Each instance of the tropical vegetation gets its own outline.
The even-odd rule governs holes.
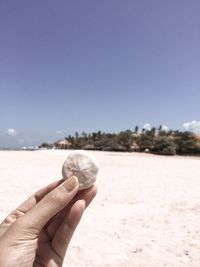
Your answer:
[[[77,131],[74,135],[69,135],[64,138],[65,142],[61,144],[65,144],[67,140],[67,145],[62,145],[57,141],[53,144],[49,144],[45,143],[41,144],[40,148],[62,148],[95,150],[108,151],[120,151],[129,152],[133,151],[142,152],[146,152],[163,155],[200,155],[200,136],[188,131],[170,130],[163,130],[162,125],[158,128],[153,127],[149,130],[143,129],[140,132],[138,125],[132,130],[128,130],[122,131],[118,133],[107,133],[100,131],[90,133],[82,132],[80,135]]]

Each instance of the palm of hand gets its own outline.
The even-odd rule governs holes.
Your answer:
[[[58,249],[54,247],[54,242],[52,242],[56,240],[56,234],[59,227],[62,223],[63,219],[67,216],[66,212],[68,212],[68,218],[70,213],[68,210],[63,210],[63,211],[59,213],[56,217],[51,220],[49,224],[43,228],[38,238],[37,243],[37,247],[34,264],[33,266],[36,267],[41,267],[45,266],[52,267],[58,267],[62,266],[64,260],[64,256],[61,256],[57,250]],[[72,228],[70,231],[70,225],[68,225],[66,219],[65,221],[65,225],[68,229],[68,233],[72,231]],[[60,240],[60,243],[66,243],[66,236],[63,236],[63,241]],[[66,250],[66,245],[62,244],[65,246],[62,248]],[[71,212],[72,214],[72,209]]]
[[[51,244],[52,240],[52,239],[49,235],[46,230],[42,230],[39,237],[37,241],[37,247],[34,264],[32,265],[35,267],[41,267],[45,266],[52,267],[58,267],[62,266],[64,258],[60,256],[52,246]]]
[[[37,227],[35,228],[28,215],[30,210],[37,205],[40,200],[60,183],[59,182],[42,189],[29,199],[26,201],[17,209],[8,216],[0,226],[0,266],[9,267],[61,267],[63,263],[64,257],[68,246],[74,231],[80,220],[86,206],[88,206],[96,194],[96,187],[94,186],[89,189],[77,193],[78,189],[67,203],[57,214],[55,213],[49,221],[38,231]],[[55,204],[56,198],[50,198],[53,206]]]
[[[57,229],[55,228],[61,221],[57,217],[51,221],[48,227],[45,226],[40,233],[38,237],[36,237],[28,232],[24,232],[22,231],[18,233],[15,237],[14,242],[10,241],[6,251],[3,253],[9,255],[5,263],[2,260],[0,266],[13,266],[11,267],[18,266],[22,266],[29,267],[27,266],[41,267],[45,266],[52,267],[58,267],[62,266],[63,261],[63,257],[58,254],[52,245],[52,241],[55,235]],[[6,232],[9,227],[11,231],[13,230],[11,226],[12,225],[11,218],[17,214],[14,212],[6,219],[2,225],[1,229],[0,240],[3,241],[6,239]],[[18,215],[18,219],[23,215]]]

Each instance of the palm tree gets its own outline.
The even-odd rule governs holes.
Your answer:
[[[134,133],[136,133],[137,135],[139,128],[140,127],[136,125],[135,128]]]

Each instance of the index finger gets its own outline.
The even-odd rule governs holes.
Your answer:
[[[40,189],[36,192],[30,197],[19,206],[16,210],[20,211],[21,212],[25,213],[31,209],[47,194],[59,185],[64,181],[64,179],[60,179]]]
[[[42,188],[36,192],[13,211],[9,214],[1,224],[0,231],[0,235],[2,235],[16,220],[17,219],[22,216],[27,212],[33,208],[43,197],[59,185],[64,181],[64,179],[60,179]]]

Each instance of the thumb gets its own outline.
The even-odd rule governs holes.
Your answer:
[[[37,235],[41,230],[51,218],[66,206],[72,199],[76,194],[78,190],[78,181],[77,177],[73,176],[69,178],[63,183],[50,192],[40,201],[29,211],[21,218],[21,222],[25,228],[33,231],[33,234],[35,234],[35,230]]]

